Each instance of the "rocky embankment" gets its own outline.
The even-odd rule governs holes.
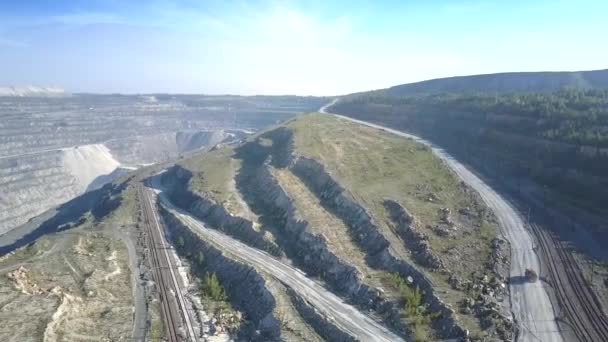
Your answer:
[[[425,267],[435,270],[441,270],[445,269],[441,259],[436,256],[430,249],[427,236],[416,229],[415,219],[404,207],[394,200],[386,199],[384,205],[394,224],[395,229],[409,250],[411,251],[416,262]]]
[[[272,232],[285,254],[310,275],[319,277],[329,285],[333,291],[348,299],[352,303],[366,310],[372,310],[382,317],[392,328],[403,333],[409,329],[400,321],[400,309],[398,303],[388,300],[383,294],[382,290],[367,285],[363,280],[360,272],[347,261],[339,259],[328,247],[324,236],[312,234],[308,226],[308,222],[300,218],[292,200],[270,172],[272,167],[286,167],[292,164],[291,141],[291,131],[279,128],[261,136],[272,141],[272,146],[263,146],[256,142],[251,142],[237,149],[236,156],[242,158],[241,172],[237,176],[237,186],[250,207],[260,218],[260,222],[267,227],[273,227]]]
[[[510,314],[507,309],[499,303],[497,298],[503,299],[508,296],[508,291],[505,283],[506,279],[499,274],[508,272],[508,268],[502,267],[508,263],[509,251],[508,245],[505,240],[495,238],[492,242],[492,258],[490,267],[492,271],[485,275],[477,282],[463,280],[451,273],[443,265],[440,258],[432,253],[428,243],[428,237],[417,229],[415,219],[402,205],[395,201],[386,199],[384,203],[386,209],[389,213],[394,224],[394,227],[412,253],[414,258],[420,265],[449,275],[449,283],[454,290],[465,291],[469,293],[479,292],[479,295],[466,298],[460,303],[460,312],[466,314],[473,314],[480,320],[482,327],[486,329],[495,328],[497,332],[503,339],[508,340],[512,338],[513,323],[510,319]]]
[[[400,330],[407,329],[399,323],[399,309],[396,304],[389,301],[384,297],[381,291],[364,283],[360,272],[347,261],[339,259],[328,247],[324,236],[312,234],[306,221],[299,218],[292,201],[269,171],[269,164],[265,163],[257,172],[255,183],[257,188],[256,195],[258,202],[255,209],[268,219],[271,217],[274,225],[282,230],[275,234],[280,236],[279,241],[284,241],[283,248],[290,257],[311,276],[317,276],[324,280],[334,291],[349,299],[353,303],[367,310],[372,310],[378,313],[394,328]]]
[[[244,313],[249,324],[243,325],[237,334],[243,337],[251,337],[257,341],[276,341],[280,339],[280,323],[273,315],[273,310],[276,304],[272,295],[265,286],[265,279],[252,267],[239,262],[224,254],[219,250],[206,242],[166,210],[162,210],[164,220],[170,229],[173,242],[183,241],[183,246],[178,247],[188,253],[195,254],[202,252],[204,256],[204,271],[216,274],[225,290],[230,301],[236,308]]]
[[[414,266],[394,256],[390,249],[390,244],[382,234],[371,216],[363,207],[348,196],[347,191],[334,180],[319,162],[312,159],[300,157],[293,165],[293,172],[301,178],[320,198],[322,205],[339,217],[346,223],[354,240],[366,254],[370,266],[398,274],[405,279],[411,279],[413,284],[425,293],[424,300],[431,312],[440,314],[438,319],[432,323],[440,336],[450,337],[466,335],[465,331],[455,322],[453,310],[435,295],[432,282],[419,270]]]
[[[319,276],[338,293],[364,309],[376,311],[390,326],[399,331],[409,331],[408,327],[404,327],[399,318],[399,309],[396,303],[386,299],[381,291],[365,284],[362,280],[358,271],[346,260],[340,260],[329,249],[323,236],[311,234],[307,228],[308,223],[299,217],[292,201],[278,183],[270,171],[272,167],[289,169],[305,183],[319,198],[324,208],[345,222],[354,241],[365,253],[367,262],[372,268],[398,274],[405,279],[412,279],[414,284],[425,293],[425,305],[440,318],[433,322],[434,329],[440,337],[466,336],[466,332],[455,322],[453,310],[434,294],[433,284],[423,273],[414,266],[394,256],[390,250],[390,243],[384,237],[371,217],[363,207],[349,197],[344,190],[324,169],[322,165],[315,160],[294,156],[292,133],[289,129],[280,128],[263,134],[260,138],[272,140],[271,146],[262,146],[259,142],[251,142],[237,149],[236,156],[242,158],[242,171],[237,177],[237,185],[251,208],[259,216],[263,224],[275,227],[273,233],[283,250],[309,274]]]
[[[163,174],[162,181],[167,193],[174,204],[190,212],[207,224],[212,228],[217,229],[241,241],[265,251],[276,256],[281,256],[282,252],[278,246],[265,238],[263,232],[255,230],[251,221],[240,217],[231,215],[222,205],[217,204],[207,198],[195,194],[188,189],[188,183],[192,176],[191,172],[179,166],[174,166]]]
[[[220,230],[249,245],[289,259],[309,276],[318,277],[333,292],[359,308],[380,318],[394,331],[403,336],[412,336],[419,325],[411,323],[403,312],[403,303],[408,300],[397,283],[401,281],[413,290],[417,288],[422,295],[420,316],[429,321],[425,328],[436,338],[467,338],[471,328],[473,336],[496,336],[495,331],[502,339],[508,339],[512,330],[499,304],[506,294],[504,279],[486,268],[485,264],[472,274],[450,269],[454,266],[451,259],[431,248],[431,240],[451,241],[457,233],[478,235],[484,219],[483,212],[467,194],[463,195],[468,206],[449,208],[435,206],[439,213],[431,224],[421,228],[415,217],[395,199],[380,197],[380,206],[387,215],[382,223],[346,188],[317,160],[297,154],[294,144],[294,130],[282,127],[264,133],[237,146],[226,158],[231,158],[240,166],[234,176],[235,190],[228,187],[210,190],[222,195],[224,191],[236,191],[254,215],[255,223],[231,214],[223,205],[190,190],[192,177],[203,183],[212,178],[212,174],[204,174],[192,163],[174,167],[165,173],[163,181],[174,203],[201,219],[212,228]],[[508,246],[497,238],[490,249],[488,237],[488,269],[504,262],[508,257]],[[348,247],[336,246],[336,234],[327,235],[330,223],[339,222],[340,239],[348,238]],[[290,295],[303,318],[315,317],[303,301]],[[437,234],[430,237],[424,234]]]
[[[240,262],[208,243],[200,236],[184,225],[174,216],[163,208],[163,216],[171,231],[171,237],[175,244],[183,243],[182,247],[177,246],[182,256],[191,260],[191,269],[194,275],[201,278],[208,274],[216,274],[222,285],[226,290],[228,299],[243,315],[238,313],[226,314],[224,310],[217,319],[217,313],[210,312],[212,329],[228,331],[233,337],[257,341],[303,341],[318,342],[323,340],[342,341],[354,341],[353,337],[345,333],[333,322],[333,318],[322,314],[297,293],[284,284],[280,280],[253,267]],[[237,325],[232,324],[236,318],[242,318],[238,330],[234,329]],[[227,320],[226,315],[233,318]]]

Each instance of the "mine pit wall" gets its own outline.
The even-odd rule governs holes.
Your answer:
[[[133,166],[142,164],[157,163],[165,161],[169,159],[176,158],[181,154],[203,148],[209,148],[227,139],[231,136],[222,130],[179,130],[153,134],[139,135],[112,140],[105,143],[110,149],[113,156],[119,161],[124,164]]]
[[[390,244],[380,232],[378,226],[368,212],[360,205],[346,195],[346,190],[331,177],[320,163],[312,159],[301,157],[293,165],[292,170],[320,199],[323,206],[345,222],[355,242],[367,254],[367,260],[372,267],[385,270],[389,272],[396,273],[403,277],[411,276],[416,284],[425,294],[424,299],[432,312],[442,314],[440,319],[433,321],[433,327],[441,337],[465,336],[465,331],[455,322],[452,310],[440,299],[435,295],[433,285],[429,279],[420,271],[412,265],[393,256],[388,248]]]
[[[241,217],[233,216],[223,207],[206,198],[199,196],[188,190],[188,182],[192,176],[191,172],[179,166],[174,166],[162,175],[162,181],[172,202],[176,205],[189,212],[206,223],[210,227],[221,231],[249,245],[265,251],[274,256],[282,256],[282,251],[274,244],[264,238],[262,232],[255,231],[252,222]]]
[[[39,153],[27,154],[0,158],[0,234],[4,234],[26,223],[33,218],[56,206],[73,199],[87,191],[90,184],[101,177],[112,173],[120,164],[103,144],[91,144]],[[105,184],[114,179],[107,178]],[[97,189],[103,184],[98,184]]]
[[[173,215],[164,209],[161,209],[161,214],[171,233],[171,238],[174,244],[180,235],[185,243],[183,249],[192,253],[203,252],[205,259],[205,266],[208,272],[215,273],[225,290],[231,303],[239,310],[243,312],[253,326],[240,331],[239,335],[247,340],[266,341],[280,341],[280,323],[273,315],[273,310],[276,304],[273,296],[266,287],[264,279],[254,268],[237,261],[225,255],[219,250],[199,237]],[[260,331],[258,335],[255,330]]]

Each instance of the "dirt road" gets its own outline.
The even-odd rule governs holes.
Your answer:
[[[436,146],[431,142],[410,134],[379,125],[328,112],[327,109],[337,101],[337,99],[319,109],[321,113],[332,114],[340,118],[378,129],[416,141],[431,148],[434,154],[440,158],[466,183],[473,188],[480,194],[484,201],[494,212],[498,219],[504,237],[510,242],[512,251],[510,276],[512,280],[509,285],[510,291],[511,309],[515,320],[519,327],[518,341],[551,342],[561,342],[563,339],[555,320],[554,310],[544,286],[544,282],[529,283],[522,280],[526,268],[540,270],[540,260],[534,249],[535,245],[531,232],[526,229],[522,219],[511,205],[478,177],[455,159],[444,150]]]

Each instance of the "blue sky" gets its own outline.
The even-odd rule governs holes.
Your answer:
[[[391,1],[180,1],[58,0],[54,1],[2,0],[0,4],[0,84],[17,85],[58,85],[72,92],[102,92],[141,93],[145,92],[332,95],[379,88],[437,77],[510,71],[581,70],[608,68],[608,19],[608,0],[569,0],[487,1],[483,0]]]

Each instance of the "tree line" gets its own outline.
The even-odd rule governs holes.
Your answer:
[[[496,114],[521,119],[511,122],[500,122],[498,129],[515,131],[528,136],[563,142],[600,147],[608,147],[608,90],[584,89],[566,89],[561,91],[546,93],[480,93],[460,94],[448,93],[399,96],[390,95],[383,91],[378,91],[361,94],[345,99],[341,105],[360,105],[379,104],[401,109],[405,108],[411,112],[421,114],[431,113],[435,114],[461,112],[475,115],[478,119],[488,121],[489,115]]]

